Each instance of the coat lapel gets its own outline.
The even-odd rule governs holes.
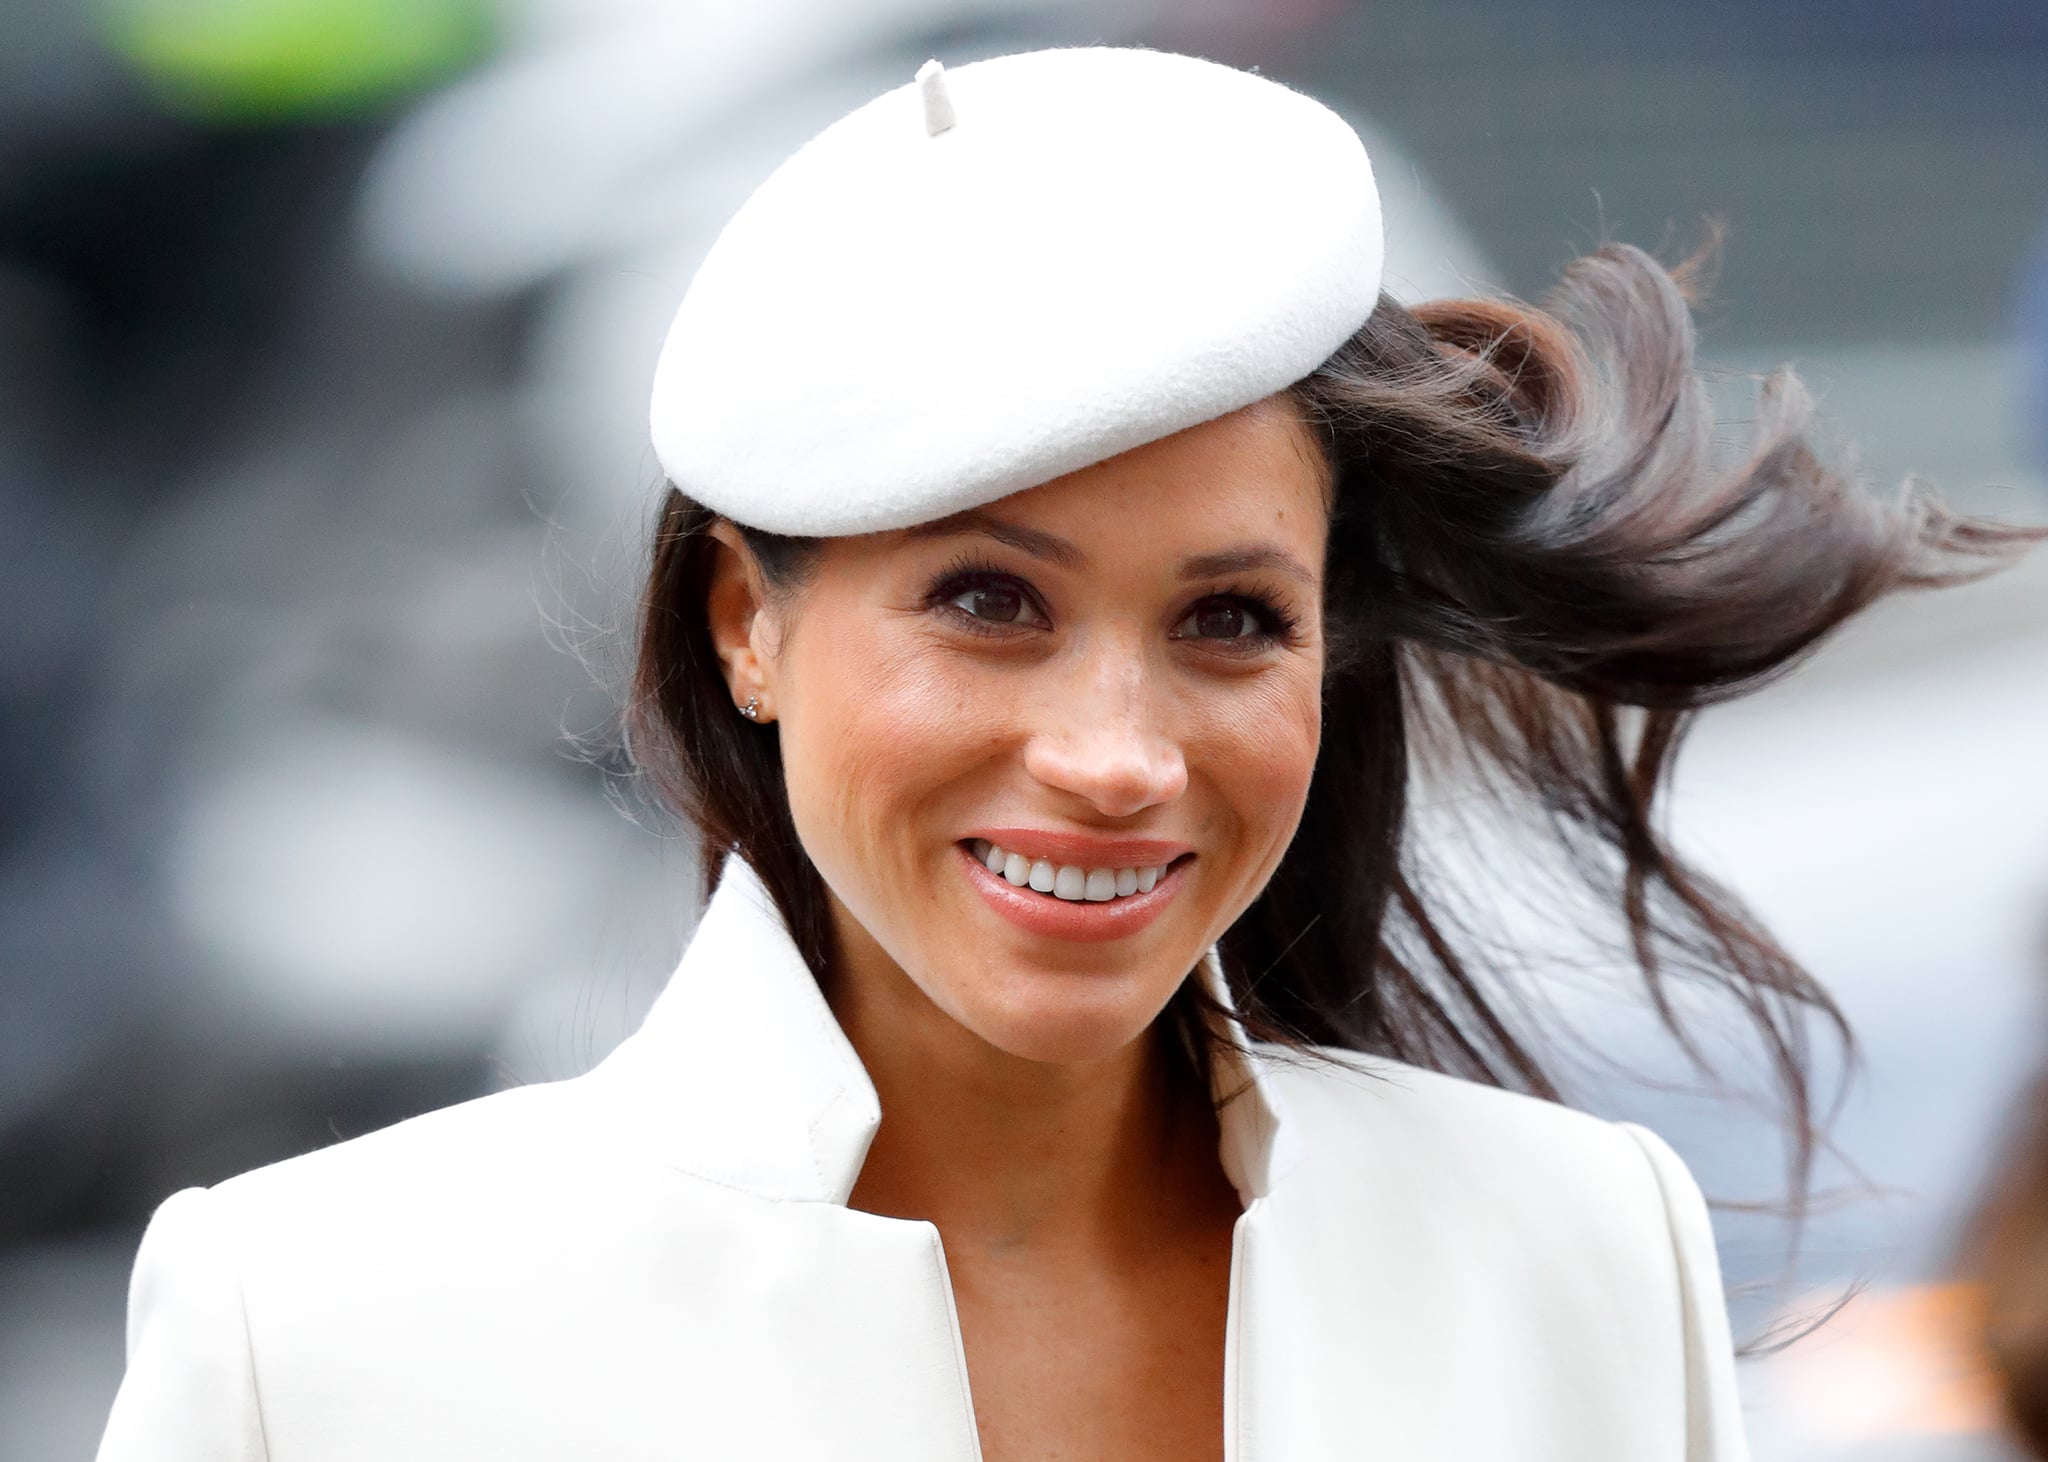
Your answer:
[[[673,1167],[764,1198],[845,1204],[882,1116],[874,1087],[822,995],[759,878],[743,860],[733,857],[679,965],[638,1029],[599,1068],[630,1090],[644,1136],[658,1158]]]
[[[859,1311],[877,1332],[904,1337],[896,1353],[847,1358],[875,1370],[865,1386],[877,1395],[899,1392],[909,1377],[927,1392],[918,1410],[968,1418],[923,1440],[877,1432],[872,1453],[851,1442],[867,1421],[851,1414],[834,1419],[838,1448],[819,1455],[970,1458],[979,1454],[953,1302],[936,1227],[846,1210],[845,1206],[882,1115],[875,1089],[790,937],[766,889],[744,861],[732,857],[679,966],[638,1029],[593,1072],[644,1150],[666,1166],[761,1200],[817,1206],[811,1250],[835,1254],[833,1266],[806,1265],[807,1280],[782,1323],[811,1334]],[[1285,1335],[1300,1265],[1315,1266],[1311,1254],[1289,1255],[1294,1236],[1275,1224],[1275,1194],[1302,1154],[1282,1091],[1291,1057],[1246,1043],[1213,948],[1195,972],[1223,1008],[1224,1046],[1214,1064],[1222,1165],[1247,1208],[1235,1233],[1225,1403],[1229,1458],[1252,1457],[1237,1439],[1271,1427],[1262,1417],[1293,1412],[1291,1434],[1315,1435],[1320,1368]],[[1260,1456],[1350,1455],[1266,1450]]]
[[[655,1001],[641,1027],[602,1063],[605,1076],[634,1090],[646,1139],[667,1164],[762,1197],[845,1204],[882,1117],[876,1090],[789,935],[765,887],[745,860],[733,856],[675,973]],[[1246,1204],[1270,1191],[1299,1156],[1268,1052],[1246,1044],[1213,948],[1195,972],[1224,1010],[1225,1050],[1215,1065],[1223,1167]]]

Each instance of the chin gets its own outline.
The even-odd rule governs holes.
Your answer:
[[[1007,976],[998,999],[987,990],[972,992],[957,1005],[955,1018],[986,1043],[1016,1058],[1048,1064],[1080,1064],[1111,1058],[1145,1033],[1173,993],[1170,987],[1162,992],[1147,991],[1133,978],[1034,971]]]

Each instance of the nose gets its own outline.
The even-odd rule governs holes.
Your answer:
[[[1180,796],[1187,786],[1187,770],[1179,741],[1167,732],[1155,701],[1154,689],[1139,656],[1106,654],[1083,664],[1073,676],[1062,677],[1024,751],[1025,769],[1040,783],[1082,799],[1101,817],[1126,818]]]

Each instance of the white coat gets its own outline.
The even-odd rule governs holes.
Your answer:
[[[735,858],[676,973],[637,1032],[587,1075],[487,1096],[164,1201],[142,1241],[129,1296],[128,1367],[99,1451],[100,1462],[670,1462],[694,1458],[962,1462],[979,1456],[973,1406],[940,1234],[932,1224],[873,1216],[845,1205],[881,1115],[872,1086],[753,874]],[[1715,1246],[1700,1191],[1674,1152],[1650,1131],[1376,1057],[1310,1062],[1256,1045],[1221,1116],[1223,1164],[1245,1203],[1233,1241],[1224,1402],[1226,1456],[1239,1462],[1742,1462],[1746,1454]]]

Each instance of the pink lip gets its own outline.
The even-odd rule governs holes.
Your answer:
[[[1013,885],[990,869],[966,846],[956,848],[968,880],[1002,916],[1031,933],[1081,942],[1103,942],[1133,935],[1153,922],[1174,898],[1182,883],[1182,865],[1168,869],[1151,891],[1119,897],[1105,902],[1069,901]],[[1122,846],[1168,847],[1172,844],[1126,844]]]
[[[968,841],[978,838],[1034,860],[1043,858],[1057,863],[1090,868],[1139,868],[1164,865],[1196,850],[1190,844],[1168,840],[1100,837],[1085,834],[1056,832],[1019,827],[990,827],[972,830],[967,836]]]

